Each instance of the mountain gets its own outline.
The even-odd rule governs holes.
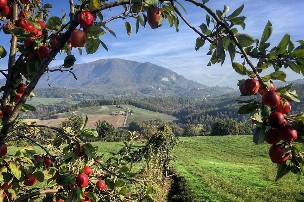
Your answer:
[[[160,66],[148,62],[144,63],[120,59],[103,59],[92,62],[83,64],[75,64],[72,70],[78,80],[75,80],[74,75],[68,72],[60,72],[58,71],[46,74],[42,78],[39,82],[37,88],[46,88],[50,86],[60,88],[77,89],[81,91],[87,91],[99,93],[108,96],[157,96],[180,95],[204,98],[209,96],[232,92],[233,88],[223,87],[211,87],[189,80],[182,76],[172,71]]]

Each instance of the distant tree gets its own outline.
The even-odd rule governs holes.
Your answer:
[[[252,135],[252,127],[249,126],[249,124],[241,123],[236,121],[232,119],[224,118],[226,119],[217,119],[212,126],[210,135],[215,136],[235,135]]]
[[[70,127],[72,131],[73,130],[76,133],[80,132],[80,131],[84,124],[84,121],[82,116],[75,114],[72,115],[66,120],[62,122],[61,126],[62,128],[66,128]]]
[[[99,120],[99,121],[95,123],[95,126],[99,136],[99,140],[100,139],[104,141],[115,141],[115,136],[117,131],[115,127],[111,124],[108,122],[104,120]]]
[[[202,124],[188,124],[184,127],[184,131],[183,136],[201,136],[206,135],[206,127]]]

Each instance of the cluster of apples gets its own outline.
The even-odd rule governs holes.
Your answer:
[[[284,98],[282,98],[277,94],[275,85],[271,81],[269,87],[264,86],[259,84],[261,83],[256,79],[251,78],[244,81],[239,84],[239,88],[242,95],[253,95],[259,92],[262,96],[262,103],[269,106],[272,110],[269,116],[264,122],[269,128],[266,133],[265,141],[272,145],[269,150],[269,154],[270,158],[273,163],[283,163],[287,161],[290,157],[291,153],[285,149],[286,142],[288,145],[298,138],[297,130],[288,123],[284,116],[290,112],[291,108],[289,101]]]
[[[10,6],[8,5],[8,1],[6,0],[0,0],[0,10],[2,17],[11,18],[12,14],[12,10]]]
[[[71,47],[84,47],[86,42],[86,30],[92,26],[93,26],[95,18],[96,18],[91,12],[86,10],[87,11],[82,11],[78,16],[78,21],[80,25],[84,30],[76,29],[72,32],[70,40],[71,44]]]
[[[87,165],[83,167],[83,172],[79,173],[76,177],[76,185],[81,188],[85,188],[89,186],[89,176],[93,174],[93,172],[90,166]],[[100,191],[105,191],[107,188],[106,182],[105,181],[100,179],[96,183],[96,189]],[[89,192],[88,188],[83,194],[83,202],[88,202],[92,201],[87,197],[87,195]],[[59,202],[64,201],[64,200],[60,198],[56,198],[56,202]]]
[[[159,22],[161,15],[162,12],[160,8],[156,7],[152,7],[147,10],[147,20],[149,24],[152,29],[156,29],[156,28],[160,27]]]

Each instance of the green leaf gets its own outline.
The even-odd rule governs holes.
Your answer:
[[[236,49],[235,51],[235,46],[234,45],[230,43],[228,47],[228,50],[231,60],[232,63],[235,57]]]
[[[265,27],[261,38],[261,42],[260,43],[262,44],[266,42],[269,38],[271,35],[273,30],[272,25],[270,21],[268,21]]]
[[[116,187],[114,188],[121,187],[122,187],[126,184],[125,181],[121,180],[118,180],[116,181],[114,186]]]
[[[240,13],[241,15],[241,11],[242,12],[244,8],[244,4],[241,5],[241,6],[234,11],[233,12],[232,14],[227,17],[230,19],[237,17]]]
[[[98,136],[98,132],[95,130],[90,129],[88,128],[84,128],[81,132],[81,134],[79,134],[83,137],[88,138],[97,138]]]
[[[158,4],[158,0],[145,0],[144,2],[149,6],[156,6]]]
[[[300,102],[299,96],[297,94],[295,90],[293,91],[288,91],[281,93],[281,94],[280,96],[290,101],[299,102]]]
[[[235,35],[237,39],[241,46],[246,47],[252,45],[254,42],[254,38],[251,36],[247,34],[245,34],[239,33]]]
[[[0,45],[0,57],[3,58],[7,55],[7,52],[4,47]]]
[[[207,13],[206,16],[206,20],[207,26],[208,28],[210,24],[210,20],[211,20],[209,15]]]
[[[100,8],[101,4],[101,0],[91,0],[90,3],[90,10],[96,10]]]
[[[304,57],[304,49],[295,49],[294,51],[290,53],[290,56],[295,57]]]
[[[281,178],[288,173],[290,173],[288,172],[292,169],[291,168],[290,166],[286,164],[286,162],[282,164],[278,164],[277,171],[276,179],[275,179],[276,181]]]
[[[76,60],[75,56],[73,55],[68,55],[64,60],[64,62],[63,67],[66,68],[71,68],[74,64]]]
[[[277,71],[275,72],[270,74],[271,79],[284,81],[285,82],[286,77],[286,73],[282,71]]]
[[[247,69],[242,64],[235,62],[234,63],[233,61],[232,66],[236,72],[242,75],[247,75]]]
[[[22,110],[27,111],[36,111],[36,108],[33,106],[28,104],[24,104],[22,108]]]
[[[100,43],[107,52],[108,50],[108,48],[104,42],[100,40]]]
[[[283,87],[277,88],[276,91],[277,92],[281,93],[291,90],[291,89],[293,85],[293,83],[292,83],[288,85]]]
[[[50,30],[58,30],[60,29],[62,25],[62,21],[61,18],[60,18],[56,16],[52,16],[54,17],[50,17],[47,22],[46,24],[46,28]]]
[[[32,174],[37,178],[37,179],[39,182],[43,182],[44,180],[44,173],[42,171],[38,171]]]
[[[130,36],[132,32],[132,28],[130,23],[129,22],[125,22],[125,24],[126,30],[128,35]]]
[[[245,23],[244,22],[246,18],[245,16],[240,16],[242,17],[236,17],[231,20],[231,23],[234,25],[241,25],[244,30],[245,26]]]
[[[245,105],[244,105],[239,108],[238,113],[239,114],[249,114],[255,111],[256,109],[256,103],[250,103]]]
[[[199,36],[196,40],[195,50],[198,51],[203,45],[204,47],[205,41],[205,40],[200,37]]]
[[[86,49],[87,54],[91,54],[95,53],[98,49],[100,44],[100,40],[97,38],[98,39],[94,39],[90,38],[92,39],[87,39],[85,47]]]
[[[256,127],[254,131],[253,138],[253,142],[256,144],[260,144],[264,142],[265,140],[266,132],[266,128],[264,127]]]
[[[290,36],[289,34],[285,34],[284,36],[277,47],[276,53],[278,54],[282,54],[285,53],[287,47],[290,41]]]
[[[300,74],[301,70],[301,69],[298,65],[293,62],[289,61],[287,61],[286,64],[295,72]]]
[[[202,1],[205,5],[205,3],[209,2],[209,0],[204,0]]]
[[[62,142],[62,139],[60,137],[56,137],[53,141],[53,145],[54,147],[58,147],[61,146]]]
[[[19,180],[20,180],[22,172],[21,171],[18,165],[13,162],[10,162],[9,165],[9,167],[13,175]]]
[[[101,35],[105,34],[105,32],[101,27],[97,26],[91,26],[87,31],[87,35],[90,37],[94,36],[96,38],[100,37]]]

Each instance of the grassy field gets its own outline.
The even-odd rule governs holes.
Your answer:
[[[268,157],[268,151],[269,145],[254,145],[250,136],[225,136],[223,137],[201,137],[181,138],[174,151],[175,159],[172,165],[176,174],[184,179],[184,196],[181,197],[187,198],[194,202],[209,201],[242,201],[246,202],[271,201],[295,201],[301,191],[304,191],[304,181],[298,181],[295,175],[289,174],[275,183],[276,165],[272,163]]]
[[[48,98],[38,97],[34,97],[30,99],[26,103],[34,106],[41,105],[41,104],[46,105],[56,104],[66,101],[64,102],[69,102],[71,104],[77,104],[80,102],[78,101],[74,101],[66,99],[60,98]]]

